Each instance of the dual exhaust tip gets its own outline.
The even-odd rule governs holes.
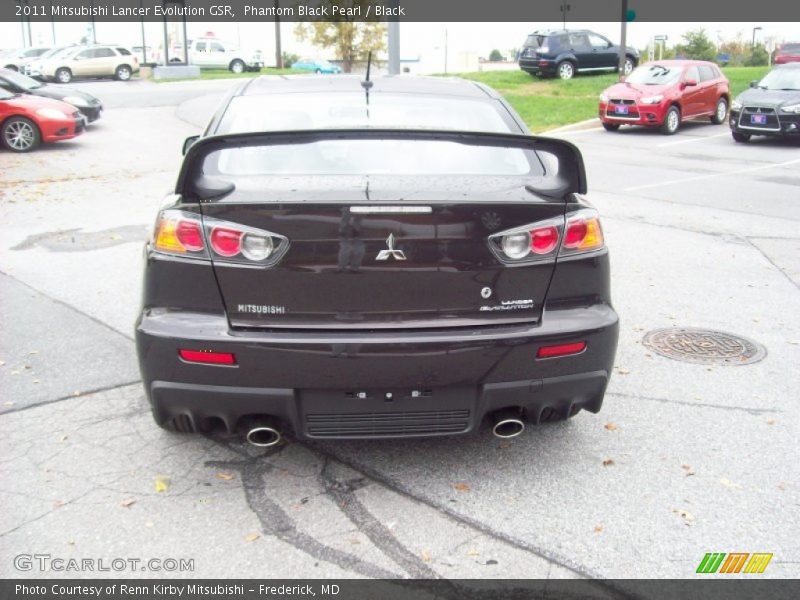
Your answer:
[[[249,423],[245,429],[246,433],[245,438],[248,443],[254,446],[264,448],[275,446],[281,442],[282,436],[277,424],[274,419],[267,417],[258,417]],[[521,434],[525,428],[520,409],[509,408],[497,411],[492,415],[493,421],[492,433],[497,437],[503,439],[513,438]]]

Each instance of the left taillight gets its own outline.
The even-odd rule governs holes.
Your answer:
[[[604,245],[603,233],[597,213],[594,209],[583,209],[569,213],[564,217],[557,217],[494,234],[489,237],[489,245],[495,255],[503,262],[509,264],[525,263],[553,259],[557,256],[574,255],[601,249]]]
[[[153,249],[162,253],[200,259],[211,259],[216,263],[233,263],[268,266],[278,261],[288,248],[289,242],[288,238],[275,233],[213,218],[202,218],[198,214],[169,208],[159,214],[153,239]]]

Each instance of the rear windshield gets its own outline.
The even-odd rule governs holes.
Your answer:
[[[661,85],[674,83],[678,80],[683,69],[679,67],[669,67],[661,65],[643,65],[634,70],[625,80],[628,83],[648,85]]]
[[[402,175],[425,176],[435,175],[496,176],[522,176],[543,174],[542,166],[534,151],[517,148],[486,147],[439,140],[396,140],[351,139],[347,140],[328,140],[306,143],[224,149],[212,153],[204,160],[203,171],[205,175],[242,176],[279,175],[288,176],[306,175],[313,176],[336,175]]]
[[[239,96],[232,99],[217,129],[217,133],[369,127],[420,129],[447,129],[504,133],[519,132],[502,104],[492,99],[474,99],[446,96],[376,93],[370,94],[369,104],[364,93],[338,92],[324,95],[296,93]]]
[[[525,42],[525,47],[529,47],[538,48],[542,45],[546,37],[542,35],[532,35],[534,34],[528,36]]]
[[[780,52],[787,53],[795,54],[796,53],[800,53],[800,43],[788,43],[781,46]]]

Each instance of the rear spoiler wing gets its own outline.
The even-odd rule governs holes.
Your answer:
[[[209,154],[223,149],[277,145],[297,145],[329,140],[406,140],[445,141],[471,145],[533,150],[538,155],[545,153],[555,158],[556,164],[552,166],[551,161],[542,161],[546,176],[531,181],[526,187],[530,192],[553,198],[566,198],[571,194],[585,194],[587,190],[586,175],[582,155],[575,145],[559,139],[512,134],[431,130],[417,130],[360,128],[348,129],[302,130],[229,134],[201,137],[188,148],[177,180],[175,192],[190,200],[208,201],[223,197],[235,189],[234,183],[202,174],[202,165]]]

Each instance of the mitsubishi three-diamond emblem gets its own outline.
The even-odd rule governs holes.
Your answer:
[[[395,249],[395,237],[391,232],[386,241],[388,249],[382,250],[377,254],[376,260],[382,261],[383,260],[388,260],[390,257],[396,260],[406,260],[406,257],[403,251]]]

